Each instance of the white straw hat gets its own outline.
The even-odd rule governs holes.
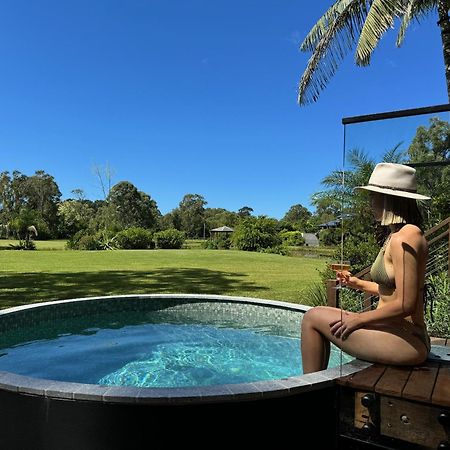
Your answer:
[[[374,169],[371,175],[367,186],[359,186],[354,189],[362,189],[389,195],[422,200],[428,200],[431,198],[417,193],[416,170],[410,166],[392,163],[378,163]]]

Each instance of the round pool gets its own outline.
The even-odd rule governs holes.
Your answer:
[[[273,303],[232,301],[225,299],[146,296],[142,297],[119,297],[63,302],[36,306],[0,315],[0,370],[40,379],[108,386],[162,388],[198,387],[248,383],[288,378],[302,375],[300,348],[300,326],[304,310]],[[352,359],[336,348],[332,348],[329,367],[335,367]]]
[[[115,448],[127,432],[122,425],[139,434],[140,426],[150,420],[162,430],[168,421],[183,425],[187,409],[191,408],[206,422],[212,420],[209,408],[215,405],[222,410],[227,405],[233,405],[233,415],[245,414],[254,404],[259,415],[274,402],[301,402],[305,411],[295,416],[306,421],[311,419],[310,413],[320,406],[332,414],[335,378],[358,371],[365,365],[333,347],[329,369],[314,374],[302,375],[300,347],[300,329],[302,317],[308,306],[283,302],[241,297],[179,294],[157,294],[86,298],[35,304],[0,311],[0,410],[0,420],[7,431],[0,436],[0,444],[7,448],[34,449],[73,448],[66,443],[69,435],[75,448]],[[35,432],[43,427],[48,431],[37,436]],[[95,430],[95,442],[91,446],[92,434]],[[21,423],[21,432],[14,429]],[[122,426],[110,428],[116,422]]]

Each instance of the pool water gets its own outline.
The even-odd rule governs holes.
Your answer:
[[[37,326],[20,331],[20,335],[4,336],[0,343],[0,370],[12,372],[33,377],[55,380],[105,385],[147,387],[185,387],[240,383],[285,378],[302,374],[299,336],[279,334],[267,327],[233,327],[228,323],[222,324],[163,322],[142,318],[125,321],[123,316],[111,315],[98,321],[93,318],[59,323],[56,328]],[[338,349],[332,348],[329,367],[338,366],[342,356]],[[350,358],[344,355],[344,363]]]

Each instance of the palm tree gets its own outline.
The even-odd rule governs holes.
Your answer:
[[[320,94],[336,71],[340,63],[349,51],[356,47],[355,61],[358,66],[369,66],[372,53],[382,36],[389,28],[393,28],[395,19],[401,20],[397,40],[397,46],[401,45],[404,39],[407,28],[412,21],[418,21],[425,16],[437,11],[439,19],[437,23],[441,30],[441,34],[446,75],[448,96],[450,101],[450,22],[449,18],[450,0],[336,0],[309,32],[300,47],[301,51],[311,51],[312,55],[302,76],[299,84],[298,103],[302,105],[316,101]]]

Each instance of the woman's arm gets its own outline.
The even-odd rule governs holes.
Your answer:
[[[340,280],[344,286],[354,289],[363,291],[372,295],[379,295],[379,285],[374,282],[360,279],[351,275],[351,273],[347,271],[343,271],[337,273],[338,280]]]

